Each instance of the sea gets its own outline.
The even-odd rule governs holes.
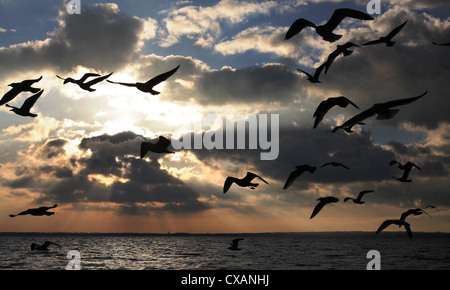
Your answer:
[[[0,270],[171,270],[360,270],[450,270],[450,233],[415,233],[411,240],[404,231],[392,232],[387,231],[377,234],[370,232],[330,232],[284,233],[200,234],[175,233],[171,234],[140,234],[120,233],[116,234],[90,233],[0,233]],[[50,241],[59,245],[50,245],[47,252],[31,250],[31,243],[42,244],[46,241]],[[242,238],[238,245],[241,250],[233,251],[228,249],[232,239]]]

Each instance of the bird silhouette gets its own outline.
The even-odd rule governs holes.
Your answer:
[[[264,183],[269,184],[269,183],[259,176],[251,172],[247,172],[246,176],[244,178],[240,179],[233,177],[227,177],[224,183],[223,191],[224,195],[229,189],[233,183],[241,187],[249,187],[250,189],[254,189],[260,184],[256,183],[252,183],[253,178],[258,178],[264,182]]]
[[[25,80],[19,83],[12,83],[8,85],[12,87],[0,100],[0,106],[5,104],[12,100],[19,94],[22,92],[26,92],[37,93],[42,89],[30,87],[35,83],[38,82],[42,79],[42,76],[36,79],[26,80]]]
[[[156,153],[175,153],[168,149],[168,146],[170,146],[171,142],[170,140],[162,136],[159,136],[159,140],[155,143],[145,142],[141,142],[140,155],[142,159],[147,153],[149,151]]]
[[[336,162],[329,162],[324,164],[320,167],[322,168],[326,166],[331,166],[329,165],[337,167],[342,167],[346,169],[349,169],[349,167],[348,167],[342,163]]]
[[[429,214],[422,209],[420,208],[416,208],[414,209],[410,209],[405,212],[401,214],[400,220],[403,221],[410,215],[414,215],[415,216],[420,215],[424,213],[429,216]]]
[[[317,215],[323,208],[326,204],[332,203],[336,203],[340,200],[338,198],[331,196],[327,196],[329,197],[324,197],[318,198],[319,202],[315,207],[310,217],[310,219],[311,219]]]
[[[406,21],[394,29],[387,35],[379,38],[379,39],[371,41],[368,42],[363,44],[363,46],[380,44],[385,43],[387,47],[392,47],[396,44],[395,43],[392,39],[394,37],[402,30],[405,25],[406,25],[407,21]]]
[[[446,43],[441,43],[431,42],[435,45],[442,46],[450,46],[450,42]]]
[[[339,106],[340,107],[345,108],[350,104],[356,108],[359,109],[359,107],[350,100],[343,96],[339,96],[341,97],[334,97],[328,98],[328,99],[321,102],[315,111],[313,117],[315,118],[314,127],[315,128],[317,127],[329,110],[335,106]]]
[[[312,75],[304,70],[298,69],[297,70],[305,74],[306,75],[308,80],[312,83],[323,83],[319,79],[321,73],[326,66],[328,64],[325,62],[319,66],[315,71],[314,75]]]
[[[398,178],[396,177],[392,177],[402,182],[412,182],[412,180],[408,179],[408,177],[413,167],[415,167],[420,170],[422,170],[422,169],[412,162],[408,162],[403,165],[398,162],[399,161],[393,160],[388,164],[391,165],[398,164],[398,168],[405,171],[404,172],[402,176],[403,177]]]
[[[301,175],[306,171],[311,172],[309,173],[314,173],[316,169],[316,167],[308,165],[309,164],[303,164],[305,165],[295,166],[296,170],[290,173],[286,182],[283,188],[283,189],[287,189],[288,188],[292,185],[296,178],[297,178]]]
[[[345,131],[349,133],[353,132],[352,127],[373,116],[377,115],[376,119],[380,120],[389,119],[393,118],[399,111],[399,109],[391,109],[391,108],[404,105],[409,104],[419,99],[427,94],[427,90],[426,92],[419,96],[411,98],[408,98],[390,101],[383,103],[374,104],[372,107],[351,118],[343,124],[334,128],[332,131],[333,133],[340,129],[344,129]]]
[[[344,202],[347,202],[349,200],[353,200],[354,203],[359,204],[363,204],[366,202],[361,200],[364,195],[368,193],[375,192],[372,190],[368,190],[364,191],[361,191],[357,197],[356,199],[351,197],[346,197],[344,198]]]
[[[329,73],[328,72],[335,59],[341,54],[345,55],[344,56],[344,57],[349,56],[354,52],[351,50],[349,50],[349,48],[354,47],[360,47],[360,46],[356,44],[351,42],[347,42],[346,44],[342,45],[337,45],[337,46],[336,50],[331,53],[328,57],[326,63],[325,73]]]
[[[424,207],[424,209],[428,208],[432,208],[438,211],[439,213],[439,209],[435,206],[432,205],[428,205]]]
[[[37,94],[33,95],[26,99],[20,108],[12,106],[8,104],[4,105],[13,109],[9,110],[12,111],[18,115],[27,117],[27,116],[35,118],[38,115],[30,112],[31,108],[33,107],[37,100],[42,94],[44,90],[40,90]]]
[[[31,243],[31,249],[32,251],[36,250],[41,251],[48,251],[48,247],[51,245],[55,245],[59,247],[61,247],[62,246],[58,244],[53,242],[47,241],[45,241],[44,244],[40,245],[39,245],[35,243]]]
[[[245,239],[243,238],[235,238],[237,239],[233,239],[232,242],[228,248],[228,249],[236,251],[238,250],[242,250],[242,249],[238,247],[239,240],[240,241]]]
[[[63,78],[57,75],[56,76],[61,79],[64,80],[63,84],[72,83],[76,84],[82,89],[91,92],[95,91],[96,90],[90,87],[106,79],[112,75],[112,71],[110,74],[102,76],[98,74],[94,73],[87,73],[83,75],[80,79],[76,80],[70,77],[66,78]],[[90,77],[99,77],[87,82],[86,81],[86,80]]]
[[[325,24],[321,25],[317,25],[303,18],[298,19],[294,22],[292,24],[285,35],[285,39],[289,39],[302,31],[306,27],[310,27],[314,28],[317,34],[321,36],[325,40],[330,42],[334,42],[340,39],[343,35],[338,35],[332,32],[347,17],[362,20],[373,20],[374,18],[370,15],[360,11],[352,9],[345,8],[335,9],[330,19]]]
[[[389,226],[393,224],[400,226],[398,227],[404,226],[406,232],[411,239],[412,237],[412,230],[411,232],[410,224],[405,221],[399,220],[385,220],[379,227],[376,232],[376,234],[377,234],[385,229]]]
[[[48,207],[44,207],[34,208],[28,209],[15,215],[14,214],[8,215],[11,217],[15,217],[19,215],[29,215],[27,214],[34,216],[49,216],[54,214],[54,212],[48,212],[48,210],[53,208],[57,207],[57,204],[52,205],[54,206]]]
[[[111,83],[118,84],[131,87],[135,87],[139,90],[143,92],[149,93],[153,95],[157,95],[161,93],[160,92],[153,90],[153,87],[162,82],[166,80],[170,77],[177,71],[180,66],[179,64],[177,67],[169,71],[156,76],[145,83],[138,82],[136,83],[130,83],[116,82],[108,80],[107,81]]]

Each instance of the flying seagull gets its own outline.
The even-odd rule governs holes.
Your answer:
[[[437,210],[439,213],[439,209],[436,207],[432,205],[428,205],[424,207],[424,209],[428,208],[432,208]]]
[[[40,90],[38,93],[26,99],[20,108],[12,106],[8,104],[4,105],[13,109],[9,110],[12,111],[17,114],[21,116],[25,116],[33,117],[33,118],[37,116],[37,114],[29,112],[31,111],[29,110],[33,107],[37,100],[42,94],[44,90]]]
[[[61,247],[60,245],[49,241],[45,241],[44,244],[40,245],[36,244],[37,243],[32,243],[31,245],[31,249],[32,251],[36,250],[43,251],[48,251],[48,247],[51,245],[55,245],[59,247]]]
[[[95,91],[96,90],[90,87],[106,79],[112,75],[112,73],[102,76],[98,74],[94,73],[86,73],[80,79],[76,80],[70,77],[66,78],[63,78],[57,75],[56,76],[61,79],[64,80],[64,84],[70,83],[74,83],[78,85],[81,89],[91,92]],[[90,77],[98,77],[88,82],[85,81]]]
[[[254,189],[259,185],[258,183],[254,183],[250,182],[255,178],[258,178],[264,182],[264,183],[269,184],[269,183],[259,176],[251,172],[247,172],[246,176],[244,178],[240,179],[233,177],[227,177],[224,183],[223,191],[224,195],[229,189],[233,183],[241,187],[249,187],[250,189]]]
[[[408,179],[408,177],[413,167],[415,167],[420,170],[422,169],[412,162],[408,162],[403,165],[398,162],[399,161],[393,160],[388,164],[391,165],[398,164],[398,168],[402,170],[404,170],[403,176],[399,178],[395,177],[394,178],[402,182],[412,182],[412,180]]]
[[[177,67],[167,72],[161,74],[151,79],[145,83],[138,82],[136,83],[129,83],[115,82],[107,80],[107,81],[111,83],[118,84],[131,87],[135,87],[139,90],[143,92],[151,93],[152,95],[156,95],[160,94],[160,92],[153,90],[153,87],[162,82],[166,80],[170,77],[177,71],[180,66],[179,64]]]
[[[450,42],[446,43],[441,43],[431,42],[435,45],[442,46],[450,46]]]
[[[318,198],[319,202],[315,207],[311,215],[310,219],[311,219],[319,213],[326,204],[331,203],[335,203],[339,201],[339,199],[335,197],[331,196],[327,196],[329,197],[324,197]]]
[[[424,213],[429,216],[429,214],[422,209],[420,208],[416,208],[414,209],[410,209],[405,212],[401,214],[400,220],[403,221],[410,215],[414,215],[415,216],[420,215]]]
[[[395,42],[391,39],[395,36],[402,30],[405,25],[406,25],[407,21],[406,21],[394,29],[387,35],[379,38],[379,39],[367,42],[368,43],[363,44],[364,46],[367,45],[373,45],[378,44],[385,43],[387,47],[393,47],[395,44]]]
[[[26,80],[25,80],[19,83],[12,83],[8,85],[12,87],[0,100],[0,106],[5,104],[13,99],[19,94],[22,92],[26,92],[37,93],[42,89],[30,87],[35,83],[38,82],[42,79],[42,76],[36,79]]]
[[[149,151],[157,153],[175,153],[167,149],[171,142],[170,140],[162,136],[159,136],[159,140],[155,143],[145,142],[145,141],[141,143],[140,155],[142,159],[146,154]]]
[[[407,233],[410,238],[412,238],[412,232],[410,226],[410,224],[405,221],[399,220],[386,220],[380,225],[376,232],[376,234],[377,234],[388,227],[389,226],[393,224],[400,226],[398,227],[404,226]]]
[[[345,8],[341,8],[335,10],[328,22],[323,25],[317,25],[303,18],[297,19],[290,27],[285,35],[285,39],[289,39],[302,31],[306,27],[311,27],[315,29],[316,33],[320,35],[325,40],[330,42],[334,42],[340,39],[342,35],[333,34],[333,30],[347,17],[361,20],[373,20],[374,18],[370,15],[360,11],[352,9]]]
[[[337,45],[337,49],[328,56],[326,63],[325,73],[327,73],[335,59],[341,54],[345,55],[344,56],[344,57],[349,56],[354,52],[351,50],[349,50],[349,48],[354,47],[360,47],[360,46],[356,44],[351,42],[347,42],[346,44],[342,45]]]
[[[344,198],[344,202],[347,202],[349,200],[353,200],[354,203],[359,204],[364,204],[365,202],[366,201],[361,201],[362,197],[366,194],[368,193],[375,192],[372,190],[368,190],[364,191],[361,191],[357,197],[356,199],[351,197],[346,197]]]
[[[33,216],[49,216],[54,214],[54,212],[48,212],[48,210],[53,208],[57,207],[57,204],[54,205],[50,207],[43,207],[27,209],[28,210],[19,213],[15,215],[11,214],[10,217],[15,217],[19,215],[27,215],[29,214]]]
[[[316,167],[308,165],[309,164],[303,164],[305,165],[296,166],[296,170],[290,173],[290,174],[283,188],[283,189],[287,189],[288,188],[292,185],[296,178],[297,178],[301,175],[306,171],[311,172],[309,173],[314,173],[316,169]]]
[[[298,69],[297,70],[305,74],[306,75],[308,80],[312,83],[321,83],[323,82],[319,80],[320,75],[323,69],[326,67],[327,63],[325,62],[319,66],[315,71],[314,75],[312,75],[304,70]]]
[[[328,98],[328,99],[321,102],[314,113],[313,117],[315,118],[314,127],[315,128],[317,127],[320,122],[321,122],[328,111],[335,106],[339,106],[340,107],[345,108],[350,104],[356,108],[359,109],[359,107],[350,100],[343,96],[339,96],[341,97],[334,97]]]
[[[333,133],[340,129],[344,129],[346,132],[351,133],[352,131],[352,127],[373,116],[376,115],[378,120],[390,119],[394,117],[399,111],[399,109],[392,109],[392,108],[412,103],[427,94],[427,90],[426,92],[419,96],[411,98],[400,99],[396,100],[390,101],[383,103],[374,104],[372,107],[353,117],[339,126],[335,127],[332,131]]]
[[[237,250],[242,250],[242,249],[238,247],[239,240],[240,241],[245,239],[242,238],[236,238],[238,239],[233,239],[232,242],[228,248],[228,249],[236,251]]]
[[[340,167],[338,166],[345,168],[345,169],[349,169],[350,168],[345,165],[341,163],[337,162],[329,162],[324,164],[320,167],[322,168],[326,166],[332,165],[330,166]]]

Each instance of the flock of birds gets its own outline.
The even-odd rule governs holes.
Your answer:
[[[326,41],[333,43],[339,40],[342,36],[333,32],[345,18],[350,18],[368,21],[375,19],[370,15],[353,9],[336,9],[330,19],[324,25],[317,25],[306,19],[301,18],[292,23],[285,36],[286,41],[302,32],[304,28],[311,27]],[[8,85],[12,88],[0,99],[0,104],[12,108],[10,111],[22,116],[35,118],[37,114],[31,112],[32,107],[43,93],[43,89],[31,87],[41,80],[42,76],[36,79],[26,80]],[[144,83],[139,82],[133,83],[118,82],[107,80],[113,73],[102,76],[96,73],[86,73],[79,79],[68,77],[64,78],[56,75],[60,79],[64,80],[63,84],[72,83],[89,92],[95,91],[93,86],[105,80],[110,83],[133,87],[143,92],[158,96],[159,92],[152,89],[158,84],[167,80],[179,69],[179,65],[173,69],[157,76]],[[412,103],[426,95],[426,91],[417,97],[389,101],[376,104],[333,129],[333,133],[341,128],[350,134],[354,125],[364,125],[363,121],[376,115],[378,119],[391,119],[400,111],[396,107]],[[313,83],[321,83],[319,77],[324,69],[326,74],[335,60],[341,54],[345,57],[349,56],[354,52],[349,48],[361,46],[353,42],[348,42],[342,45],[337,45],[337,49],[329,55],[327,61],[320,65],[313,74],[297,69],[306,75],[309,81]],[[357,105],[344,96],[327,98],[319,104],[313,116],[315,119],[313,127],[315,130],[329,110],[336,106],[346,108],[349,104],[358,109]],[[248,172],[244,178],[226,177],[223,188],[223,193],[227,192],[233,184],[242,187],[247,187],[255,190],[259,184],[252,181],[256,178],[269,185],[266,180],[254,173]],[[169,149],[170,140],[161,135],[156,143],[142,141],[139,155],[143,159],[148,152],[161,153],[175,153]],[[380,232],[391,225],[403,226],[410,237],[412,237],[410,225],[405,220],[408,215],[415,215],[428,214],[421,207],[404,212],[399,219],[384,221],[379,227],[376,233]],[[362,46],[384,44],[388,47],[393,47],[396,43],[392,40],[403,28],[408,23],[406,21],[386,35],[363,44]],[[289,175],[283,187],[284,191],[293,185],[294,181],[307,171],[312,174],[316,171],[316,167],[306,164],[298,166]],[[402,177],[393,177],[402,182],[412,182],[408,177],[413,167],[420,168],[410,161],[403,165],[393,159],[388,165],[398,164],[398,168],[404,171]],[[11,216],[15,217],[20,215],[49,216],[55,213],[47,211],[58,206],[56,204],[49,207],[32,208]],[[314,208],[310,218],[314,218],[327,204],[340,202],[338,198],[331,196],[317,198],[318,203]],[[7,104],[23,92],[30,92],[34,94],[26,99],[20,108]],[[350,197],[345,197],[344,202],[351,200],[356,204],[363,204],[362,198],[374,190],[363,190],[356,198]],[[49,245],[60,245],[47,241],[42,245],[32,244],[32,250],[38,250],[47,251]],[[348,168],[345,164],[334,162],[329,162],[320,167],[331,166]],[[233,239],[230,250],[239,250],[238,243],[243,238]],[[450,43],[439,43],[433,42],[433,45],[450,46]],[[424,208],[437,208],[431,205]]]

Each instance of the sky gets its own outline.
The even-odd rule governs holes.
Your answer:
[[[450,47],[431,44],[450,42],[450,4],[443,0],[380,0],[380,14],[373,14],[374,20],[368,21],[346,18],[334,31],[343,37],[335,43],[326,42],[309,27],[287,41],[284,37],[291,24],[301,17],[317,24],[325,23],[336,8],[351,8],[366,12],[367,1],[314,0],[254,1],[223,0],[209,1],[102,1],[80,0],[81,14],[68,14],[67,1],[20,1],[0,0],[0,96],[7,92],[11,83],[44,77],[33,86],[45,90],[31,110],[39,115],[34,118],[16,115],[6,106],[0,106],[0,232],[117,232],[160,233],[173,232],[206,233],[346,231],[375,231],[385,219],[397,219],[408,209],[434,205],[440,210],[426,209],[427,214],[407,217],[413,231],[450,232],[450,126],[448,90]],[[231,115],[236,120],[247,120],[252,116],[278,116],[279,122],[266,134],[277,137],[278,153],[272,160],[262,160],[263,147],[238,149],[181,149],[172,154],[149,153],[142,159],[139,154],[141,141],[156,142],[160,135],[177,139],[185,133],[217,135],[225,129],[222,120]],[[133,88],[105,82],[95,84],[95,92],[88,92],[71,83],[65,84],[55,76],[79,78],[88,72],[104,75],[112,73],[108,80],[124,82],[144,82],[179,65],[178,72],[155,88],[160,95],[152,95]],[[426,96],[401,108],[394,118],[387,120],[368,119],[351,133],[341,130],[331,134],[333,128],[374,104],[421,95],[427,90]],[[318,84],[310,83],[298,69],[312,72],[340,45],[350,41],[360,45],[385,35],[406,20],[407,24],[395,38],[395,46],[378,45],[355,47],[349,57],[339,56]],[[313,114],[318,105],[329,97],[347,96],[361,109],[333,107],[317,128],[313,129]],[[241,178],[252,171],[267,180],[255,189],[233,185],[225,195],[222,187],[227,176]],[[422,170],[411,170],[412,183],[402,183],[393,178],[401,176],[401,170],[388,164],[391,160],[415,162]],[[52,216],[7,216],[33,207],[57,205]],[[314,173],[305,172],[285,191],[283,186],[290,173],[303,163],[317,167]],[[310,215],[319,197],[336,196],[340,202],[328,205],[311,220]],[[343,203],[344,197],[355,197],[362,190],[375,190],[364,197],[365,204]],[[212,114],[218,118],[195,131],[195,123]],[[23,92],[8,104],[18,106],[33,93]],[[349,169],[321,165],[332,161],[344,163]]]

